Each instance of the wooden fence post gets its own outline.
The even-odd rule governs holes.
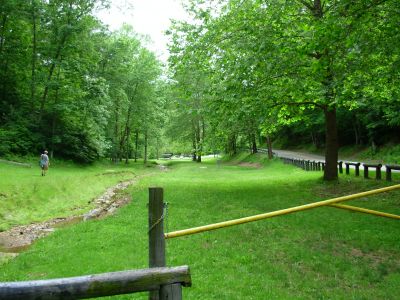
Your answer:
[[[360,163],[356,163],[355,166],[355,176],[359,176],[359,173]]]
[[[163,188],[154,187],[149,189],[149,264],[150,268],[159,267],[166,267],[165,237],[164,236],[164,213]],[[149,300],[182,300],[182,287],[180,283],[175,284],[161,286],[159,291],[153,291],[149,293]]]
[[[391,170],[390,166],[386,165],[386,181],[391,181],[392,179],[391,174]]]
[[[343,161],[339,161],[338,163],[339,169],[339,173],[342,174],[343,174]]]
[[[149,203],[148,207],[149,231],[149,268],[161,267],[166,267],[165,247],[163,213],[164,209],[163,196],[163,189],[161,188],[153,187],[149,189]],[[151,291],[149,294],[149,300],[159,300],[159,291]]]
[[[368,165],[367,167],[364,163],[363,167],[364,165],[364,178],[366,179],[370,178],[368,176]]]
[[[381,171],[382,165],[380,164],[378,164],[376,168],[376,178],[377,180],[381,180]]]

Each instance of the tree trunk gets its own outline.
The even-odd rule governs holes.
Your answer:
[[[267,136],[266,139],[268,151],[268,158],[271,159],[273,158],[272,144],[271,141],[270,136]]]
[[[6,27],[7,19],[8,15],[7,17],[6,13],[3,17],[1,24],[0,42],[0,53],[1,55],[3,50],[5,38]]]
[[[324,176],[324,180],[330,181],[333,180],[337,180],[338,178],[337,164],[338,158],[338,138],[336,116],[336,108],[331,108],[327,107],[324,109],[325,119],[326,142],[325,163]]]
[[[193,136],[192,145],[192,161],[197,161],[196,145],[196,141],[195,136]]]
[[[115,122],[113,138],[113,154],[112,161],[115,163],[117,163],[118,153],[118,140],[119,130],[118,126],[119,118],[118,105],[114,106],[116,107],[114,111],[115,113]]]
[[[39,115],[39,124],[41,120],[43,115],[45,103],[46,103],[48,94],[49,92],[49,85],[52,79],[55,68],[57,63],[59,64],[60,63],[61,51],[63,47],[67,37],[64,35],[59,44],[54,57],[54,60],[50,66],[49,72],[43,94],[41,99]]]
[[[125,164],[128,164],[129,163],[130,145],[130,129],[131,128],[127,127],[126,140],[126,151]]]
[[[147,162],[147,154],[148,148],[147,150],[148,146],[148,134],[146,130],[144,138],[144,164],[148,163]]]
[[[157,137],[156,142],[156,159],[159,160],[159,143],[160,145],[159,137]]]
[[[233,155],[237,154],[236,140],[236,136],[237,135],[233,134],[228,137],[227,153],[231,155]]]
[[[37,38],[36,13],[36,9],[35,0],[31,0],[32,12],[32,49],[31,70],[31,101],[33,108],[35,103],[36,83],[36,75],[37,45]]]
[[[253,132],[252,137],[252,153],[255,154],[258,152],[256,138],[256,136]]]
[[[53,111],[52,126],[51,139],[51,143],[50,156],[53,160],[54,156],[54,143],[56,128],[56,115],[54,110]],[[58,102],[59,98],[59,93],[60,87],[58,84],[55,92],[54,101],[53,107],[55,108]],[[60,67],[58,68],[57,77],[57,81],[59,81],[60,75]]]
[[[135,152],[134,161],[137,162],[138,146],[139,133],[138,130],[136,130],[135,135]]]
[[[200,163],[202,159],[201,157],[202,155],[202,144],[201,131],[201,127],[200,120],[198,120],[197,123],[196,143],[197,147],[196,148],[197,159],[196,161]]]

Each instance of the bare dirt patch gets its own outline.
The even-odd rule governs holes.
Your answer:
[[[244,167],[258,168],[262,168],[262,165],[260,163],[246,162],[242,162],[238,164],[239,166]]]

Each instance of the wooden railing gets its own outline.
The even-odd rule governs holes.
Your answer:
[[[16,300],[45,299],[49,300],[62,299],[84,299],[148,291],[154,291],[160,294],[162,290],[178,285],[191,286],[191,278],[188,266],[179,266],[181,267],[158,268],[124,271],[58,279],[12,282],[6,282],[0,283],[0,299],[5,300]],[[164,297],[164,293],[159,299],[182,299],[181,292],[173,297]]]
[[[91,275],[77,277],[30,281],[10,282],[0,282],[0,300],[19,300],[42,299],[52,300],[61,299],[82,299],[93,298],[140,292],[149,291],[149,299],[154,300],[182,300],[182,286],[186,287],[191,286],[191,276],[188,266],[172,267],[166,267],[164,229],[165,205],[163,201],[163,188],[149,188],[149,227],[148,231],[149,237],[149,263],[150,269],[124,271]]]
[[[381,180],[382,176],[381,174],[382,172],[381,170],[383,166],[382,164],[362,164],[359,162],[354,162],[338,161],[338,172],[343,175],[343,164],[345,164],[345,171],[348,176],[350,173],[350,165],[355,169],[355,176],[359,176],[360,172],[360,165],[364,171],[364,178],[367,179],[369,178],[369,169],[375,169],[375,179]],[[325,167],[325,162],[319,161],[315,161],[300,159],[289,158],[280,156],[279,158],[286,164],[291,164],[295,166],[299,167],[307,171],[323,171]],[[400,170],[400,165],[385,165],[386,169],[386,181],[392,181],[392,170]]]

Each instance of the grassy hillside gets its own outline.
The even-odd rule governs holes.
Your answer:
[[[167,240],[167,261],[170,266],[188,264],[192,272],[193,287],[184,289],[184,299],[397,299],[400,282],[400,244],[398,240],[400,230],[399,221],[325,207],[270,219],[191,236]],[[284,165],[279,161],[260,160],[257,156],[245,157],[237,157],[235,161],[225,162],[208,161],[201,164],[171,161],[168,171],[156,176],[146,177],[130,188],[133,201],[113,216],[102,220],[94,220],[61,229],[34,244],[29,250],[3,266],[0,271],[0,280],[19,280],[61,277],[147,267],[147,216],[148,186],[163,186],[165,201],[169,202],[167,232],[299,205],[333,197],[371,189],[387,185],[385,181],[365,180],[343,175],[338,183],[323,183],[320,172],[306,172],[295,167]],[[349,202],[349,204],[400,214],[400,192],[394,192]],[[119,296],[113,299],[147,299],[146,293],[133,296]]]
[[[5,230],[12,226],[47,220],[51,218],[78,215],[90,209],[93,205],[90,201],[96,197],[100,196],[105,190],[121,181],[133,178],[141,174],[156,170],[144,167],[142,163],[127,165],[123,164],[117,165],[106,162],[98,163],[91,166],[82,166],[66,162],[52,161],[48,174],[42,178],[39,166],[34,165],[30,168],[22,165],[9,164],[4,162],[0,162],[0,171],[1,175],[0,186],[0,231]]]

